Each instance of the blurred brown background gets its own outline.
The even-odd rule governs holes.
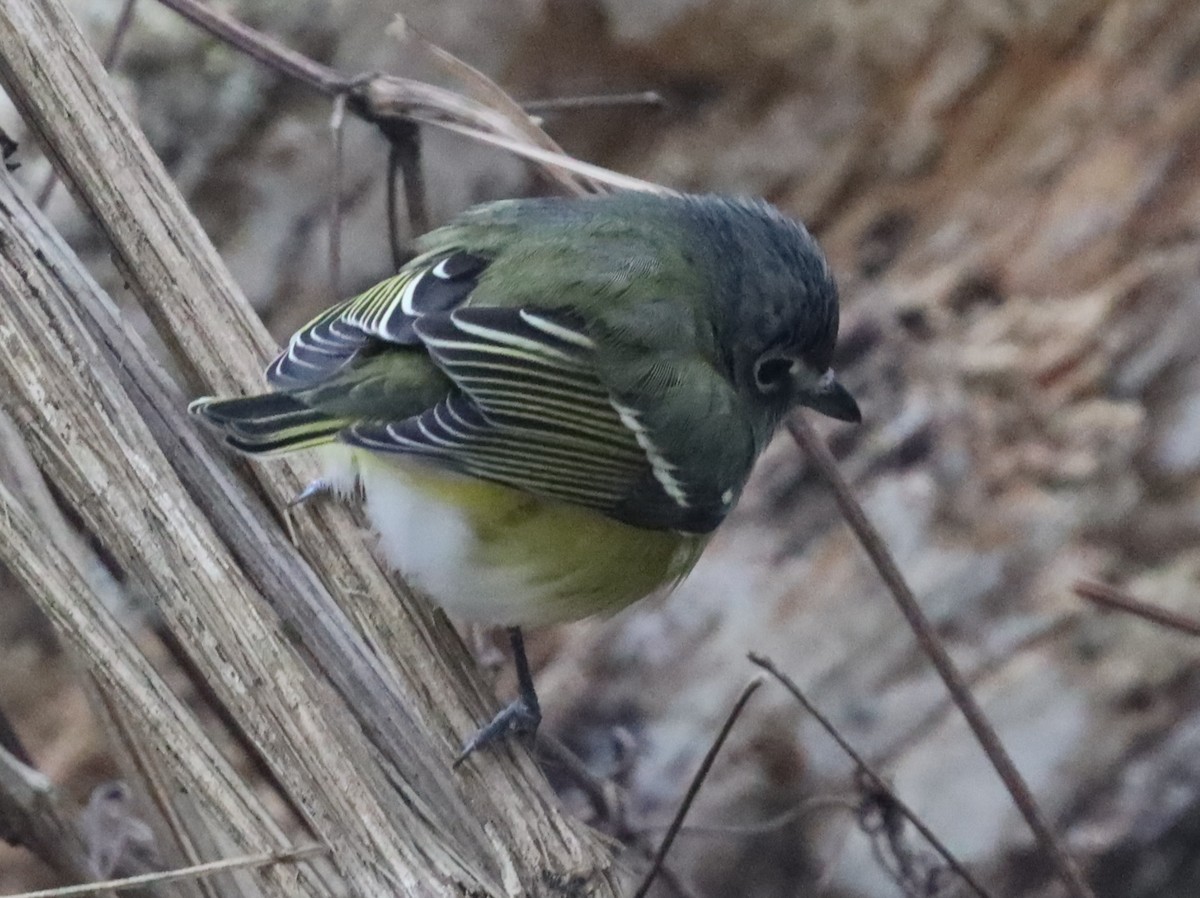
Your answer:
[[[426,59],[385,32],[396,12],[522,99],[656,89],[666,103],[549,114],[547,130],[580,157],[682,189],[763,195],[810,224],[841,280],[844,308],[839,370],[865,410],[862,428],[823,427],[853,484],[1023,772],[1102,898],[1200,895],[1200,643],[1128,617],[1102,615],[1071,592],[1075,578],[1101,579],[1164,606],[1200,613],[1200,6],[1190,0],[471,0],[236,0],[227,9],[345,73],[378,69],[437,80]],[[798,680],[952,848],[1003,896],[1059,894],[1029,835],[822,487],[786,436],[769,449],[741,506],[692,577],[669,599],[533,637],[548,724],[600,771],[614,772],[632,791],[634,816],[654,827],[667,818],[751,668],[745,652],[762,651]],[[331,166],[328,103],[210,40],[152,0],[141,0],[115,76],[128,102],[246,292],[280,339],[330,300],[327,215]],[[856,821],[850,764],[781,689],[761,690],[719,762],[689,822],[725,829],[685,832],[671,859],[699,895],[851,897],[901,895],[886,846]],[[46,773],[80,797],[115,772],[67,662],[30,605],[0,574],[0,703]],[[369,127],[348,123],[341,291],[347,294],[390,273],[382,191],[386,146]],[[429,199],[436,222],[479,200],[550,189],[505,153],[432,132],[424,143]],[[60,187],[49,211],[118,299],[123,288],[100,241]],[[0,892],[50,881],[21,851],[0,849]],[[75,9],[102,47],[120,3],[76,0]],[[47,169],[26,138],[19,176],[38,187]],[[0,124],[21,141],[19,118],[4,104]],[[618,757],[613,728],[632,735],[632,747]],[[785,825],[744,829],[799,807]],[[139,602],[113,588],[133,620]]]

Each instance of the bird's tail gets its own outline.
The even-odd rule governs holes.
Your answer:
[[[332,442],[349,421],[333,417],[311,408],[287,393],[270,393],[248,397],[225,399],[205,396],[189,404],[189,412],[201,416],[222,432],[227,443],[242,452],[254,455],[276,455]]]

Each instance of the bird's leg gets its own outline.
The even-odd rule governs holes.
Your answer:
[[[468,740],[452,766],[457,767],[476,750],[487,747],[512,733],[534,735],[541,720],[541,711],[524,645],[523,635],[519,627],[509,627],[508,633],[512,647],[518,682],[518,697]]]

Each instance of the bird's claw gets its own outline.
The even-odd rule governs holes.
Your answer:
[[[288,509],[293,508],[308,502],[316,498],[327,494],[332,491],[332,484],[327,480],[323,478],[317,478],[312,481],[296,496],[288,503]]]
[[[493,717],[491,721],[475,733],[465,744],[462,750],[453,763],[453,767],[457,768],[475,751],[491,746],[511,734],[533,737],[542,719],[540,708],[535,700],[531,703],[525,696],[517,698]]]

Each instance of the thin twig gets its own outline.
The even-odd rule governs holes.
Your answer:
[[[401,246],[399,216],[399,184],[401,164],[399,149],[392,143],[389,147],[385,185],[386,214],[387,222],[388,246],[391,258],[393,271],[398,271],[404,263],[405,255]]]
[[[334,97],[330,123],[332,143],[332,186],[330,195],[329,248],[329,273],[331,296],[341,296],[341,242],[342,206],[344,175],[344,143],[346,96],[343,92]]]
[[[944,860],[980,898],[992,898],[990,894],[924,823],[910,807],[899,798],[887,783],[841,734],[834,725],[807,697],[794,681],[779,670],[771,659],[752,652],[747,655],[751,662],[775,678],[805,709],[834,740],[847,756],[853,761],[861,775],[866,777],[872,787],[885,795]]]
[[[667,855],[681,829],[684,820],[710,771],[720,751],[750,698],[764,682],[763,677],[755,677],[743,689],[695,774],[654,858],[650,869],[634,894],[633,898],[644,898],[660,871]]]
[[[564,154],[562,149],[505,90],[483,72],[431,41],[409,23],[405,17],[398,15],[388,32],[398,40],[421,51],[445,74],[456,81],[466,94],[485,106],[499,112],[507,119],[518,138],[553,153]]]
[[[136,0],[125,0],[114,26],[109,42],[102,57],[102,65],[107,70],[111,70],[116,63],[126,35],[132,23]]]
[[[644,106],[661,107],[665,105],[662,95],[655,91],[650,90],[638,92],[549,98],[524,101],[520,104],[527,113],[542,115],[549,113],[565,111],[585,111],[593,109],[626,106]]]
[[[213,6],[194,0],[157,0],[162,4],[235,49],[255,59],[269,68],[330,96],[346,93],[353,87],[354,79],[347,79],[335,71],[314,61],[271,37],[248,26]]]
[[[0,748],[6,751],[18,761],[31,769],[37,769],[35,764],[7,715],[0,708]]]
[[[389,142],[387,185],[387,209],[389,244],[394,268],[398,270],[410,254],[404,251],[399,234],[399,215],[398,178],[402,180],[409,227],[408,232],[410,238],[429,231],[429,219],[422,163],[421,135],[419,126],[412,121],[390,120],[378,124]]]
[[[504,148],[539,165],[566,193],[585,195],[612,188],[671,194],[667,188],[578,160],[562,152],[518,104],[493,85],[493,90],[483,90],[482,75],[459,60],[455,71],[472,73],[471,81],[485,99],[475,99],[427,83],[391,75],[371,74],[347,77],[281,44],[276,40],[196,0],[158,0],[204,30],[275,71],[330,96],[347,95],[349,112],[387,132],[385,124],[399,119],[436,125],[485,143]],[[442,63],[453,57],[425,41],[423,46],[434,49]]]
[[[73,898],[92,895],[109,890],[121,890],[205,877],[221,872],[242,869],[251,869],[297,862],[329,852],[325,845],[311,845],[281,851],[261,853],[205,863],[168,871],[16,894],[6,898]]]
[[[1123,611],[1170,629],[1192,636],[1200,637],[1200,620],[1173,610],[1151,604],[1106,584],[1088,580],[1077,580],[1073,585],[1073,591],[1082,598],[1109,609]]]
[[[720,824],[692,824],[681,827],[680,832],[689,835],[722,837],[729,836],[761,835],[776,832],[816,811],[835,809],[856,812],[860,805],[846,797],[838,796],[817,796],[799,802],[792,807],[764,820],[744,823]],[[635,827],[636,831],[649,833],[667,829],[672,825],[668,822],[657,824],[642,824]]]
[[[660,867],[658,873],[659,878],[680,898],[699,898],[692,888],[668,865],[664,862]]]
[[[405,191],[405,200],[410,226],[410,235],[414,236],[425,233],[429,228],[429,220],[425,184],[422,169],[422,148],[420,128],[414,123],[405,122],[397,135],[395,145],[399,153],[399,158]]]
[[[607,169],[597,165],[502,134],[486,131],[472,125],[432,116],[420,111],[414,111],[409,114],[412,119],[506,150],[520,157],[539,164],[550,174],[564,173],[619,189],[671,195],[676,192],[657,184]]]
[[[111,71],[117,60],[125,37],[132,22],[136,0],[125,0],[113,28],[108,45],[102,58],[102,64],[105,69]],[[56,172],[52,166],[41,187],[36,194],[35,203],[39,209],[45,209],[51,198],[58,181]]]
[[[918,603],[881,536],[871,523],[838,470],[833,456],[802,413],[795,413],[785,422],[788,430],[831,488],[841,513],[877,569],[911,628],[922,650],[931,661],[1041,847],[1056,869],[1060,879],[1074,898],[1096,898],[1077,866],[1047,821],[1028,787]]]
[[[624,789],[612,779],[593,774],[579,757],[557,738],[547,733],[538,732],[536,746],[542,758],[557,765],[561,773],[580,789],[589,800],[597,819],[592,821],[593,827],[600,820],[607,825],[606,832],[619,842],[628,845],[652,863],[657,850],[647,838],[649,832],[670,829],[669,823],[659,827],[649,827],[631,823],[628,816],[628,804]],[[657,874],[679,898],[694,898],[694,893],[664,861]],[[693,828],[683,827],[681,831],[691,832]]]
[[[597,818],[611,825],[614,837],[623,842],[637,830],[629,824],[625,813],[626,807],[621,790],[615,782],[593,774],[579,757],[557,738],[546,732],[538,732],[536,746],[539,753],[544,759],[557,765],[564,774],[587,798]]]

